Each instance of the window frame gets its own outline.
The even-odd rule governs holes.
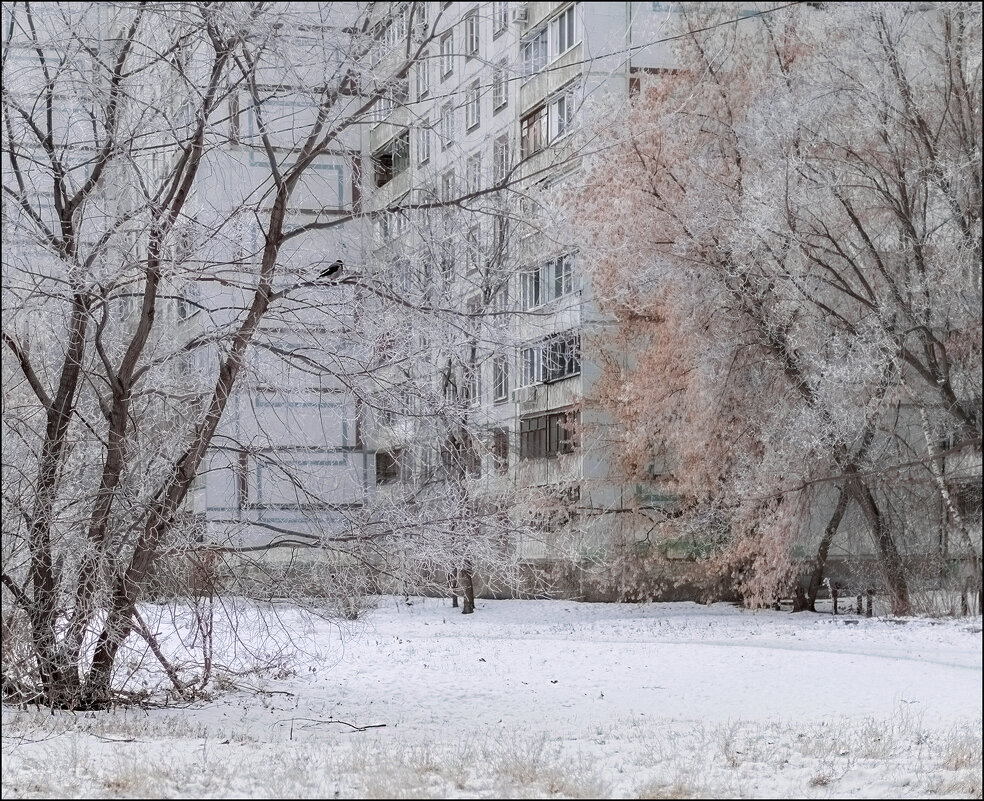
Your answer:
[[[493,141],[493,181],[495,185],[503,184],[507,179],[512,166],[511,161],[511,143],[509,133],[506,132],[496,137]]]
[[[471,131],[481,125],[481,80],[478,79],[471,83],[466,91],[466,131]]]
[[[575,292],[576,288],[574,268],[574,253],[570,252],[559,255],[548,262],[549,268],[549,274],[550,300],[560,298]]]
[[[581,359],[580,332],[573,330],[550,336],[543,341],[542,372],[542,383],[550,383],[567,379],[581,374]]]
[[[520,50],[524,76],[528,78],[540,73],[550,61],[550,24],[548,23],[529,33],[522,38],[520,45]]]
[[[450,167],[441,174],[441,201],[447,203],[454,199],[456,192],[456,175],[454,167]]]
[[[481,238],[481,227],[479,223],[474,223],[468,227],[465,234],[466,254],[466,273],[471,274],[479,271],[481,264],[481,252],[480,248]]]
[[[452,28],[441,36],[439,45],[440,59],[440,77],[442,82],[454,73],[454,33]]]
[[[454,107],[453,103],[449,102],[442,105],[441,111],[440,123],[441,127],[442,151],[449,149],[454,139]]]
[[[574,127],[573,123],[575,106],[574,99],[574,86],[569,86],[554,94],[548,101],[548,114],[549,136],[548,143],[552,143],[570,134]]]
[[[503,0],[494,0],[492,4],[492,11],[493,39],[497,38],[508,29],[509,19],[509,8],[508,3]]]
[[[439,263],[439,267],[442,279],[445,285],[449,285],[453,282],[455,271],[456,258],[455,241],[452,237],[441,242],[440,246]]]
[[[416,91],[418,100],[426,98],[430,95],[431,83],[430,79],[431,65],[428,52],[422,54],[416,65]]]
[[[482,166],[482,153],[479,151],[469,156],[466,162],[466,171],[465,176],[466,192],[470,194],[479,192],[481,190]]]
[[[477,9],[473,9],[464,17],[464,35],[465,43],[464,50],[466,58],[470,59],[478,56],[480,51],[480,20]]]
[[[399,483],[402,478],[402,468],[401,461],[402,451],[399,449],[375,451],[374,464],[375,482],[377,486]]]
[[[410,155],[409,129],[404,129],[389,140],[372,155],[374,181],[376,188],[384,186],[407,170],[411,166]]]
[[[577,3],[573,3],[564,9],[550,22],[551,32],[551,61],[563,55],[582,41],[579,33]]]
[[[541,267],[521,271],[519,275],[520,283],[520,294],[521,310],[526,311],[532,310],[544,305]]]
[[[534,386],[542,382],[543,353],[541,343],[520,347],[519,357],[520,371],[518,388]]]
[[[499,404],[508,401],[509,395],[509,380],[508,359],[504,354],[493,355],[492,364],[492,398],[494,403]]]
[[[555,458],[563,454],[573,453],[578,446],[573,429],[579,423],[580,415],[576,409],[560,410],[520,417],[519,446],[519,460],[546,458]]]
[[[429,118],[422,118],[421,124],[417,130],[417,142],[416,153],[418,165],[423,165],[429,163],[431,156],[431,131]]]
[[[504,58],[493,65],[492,86],[492,106],[493,114],[508,106],[509,100],[509,83],[507,78],[508,60]]]
[[[520,121],[520,149],[522,158],[527,158],[547,147],[549,143],[548,105],[544,103],[534,108],[522,117]]]

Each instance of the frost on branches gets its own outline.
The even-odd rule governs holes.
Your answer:
[[[439,199],[397,199],[383,210],[366,210],[359,200],[362,129],[378,121],[447,20],[436,4],[242,4],[14,3],[3,5],[3,692],[63,708],[103,707],[118,698],[132,664],[153,652],[179,694],[206,687],[213,664],[211,610],[235,608],[235,596],[248,591],[247,570],[224,570],[275,544],[320,554],[334,567],[316,580],[356,611],[350,598],[371,589],[373,575],[410,587],[458,569],[505,581],[514,567],[515,499],[466,493],[467,480],[423,480],[372,503],[336,503],[339,485],[369,490],[335,465],[361,461],[364,479],[372,453],[354,433],[325,459],[312,457],[312,438],[326,431],[360,432],[413,397],[424,428],[468,436],[461,395],[442,391],[429,374],[402,380],[399,368],[429,351],[423,339],[459,355],[476,334],[463,330],[460,311],[411,291],[412,275],[368,258],[369,228],[389,226],[403,208],[454,210],[467,193],[451,191]],[[207,607],[184,644],[207,642],[191,667],[170,663],[155,638],[155,626],[179,628],[175,605],[154,607],[161,620],[144,619],[149,598]],[[204,480],[224,475],[230,526],[215,533],[195,502]],[[264,518],[254,496],[260,467],[302,521]],[[436,253],[436,243],[424,212],[414,218],[417,252]],[[161,595],[161,577],[175,564],[198,577]],[[266,599],[290,594],[291,585],[265,584]],[[274,429],[294,440],[278,449]],[[258,559],[250,575],[273,573]],[[242,541],[262,527],[263,541]],[[272,408],[299,410],[277,418]]]
[[[624,123],[603,132],[608,141],[574,203],[596,290],[618,325],[607,338],[608,366],[600,397],[625,429],[623,471],[640,479],[654,462],[669,466],[664,487],[677,501],[657,511],[665,539],[702,530],[708,549],[706,569],[732,575],[747,605],[764,605],[793,592],[802,575],[801,602],[813,606],[829,554],[842,553],[858,575],[872,556],[895,615],[910,613],[926,586],[958,587],[969,579],[979,600],[981,531],[981,13],[978,6],[863,5],[819,10],[804,5],[702,30],[737,15],[708,18],[682,13],[677,69],[649,76]]]

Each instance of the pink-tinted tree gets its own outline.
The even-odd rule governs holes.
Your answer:
[[[946,499],[948,482],[981,473],[980,12],[964,4],[925,9],[907,6],[783,9],[752,18],[682,14],[677,68],[652,77],[598,161],[574,203],[598,294],[619,324],[609,343],[609,369],[600,395],[628,433],[622,467],[638,477],[655,461],[666,464],[678,502],[665,524],[669,531],[717,519],[720,545],[712,562],[736,575],[747,602],[762,605],[791,590],[798,569],[793,546],[822,531],[809,591],[815,599],[828,549],[847,514],[864,520],[896,615],[911,610],[906,548],[918,553],[923,545],[902,541],[905,517],[932,486]],[[945,515],[960,557],[970,561],[979,580],[980,537],[958,515]]]

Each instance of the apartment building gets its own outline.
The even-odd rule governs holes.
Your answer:
[[[618,514],[634,504],[639,487],[627,486],[612,475],[608,422],[589,400],[600,371],[590,340],[602,322],[574,248],[556,233],[542,204],[582,169],[575,137],[594,103],[626,103],[642,73],[668,66],[669,50],[655,40],[672,12],[672,4],[579,2],[391,3],[378,16],[375,70],[393,87],[368,132],[368,147],[372,173],[364,192],[367,211],[378,215],[367,263],[402,274],[402,289],[420,303],[445,310],[441,323],[459,313],[458,336],[446,337],[418,317],[419,334],[405,341],[412,370],[393,370],[390,396],[372,429],[378,491],[400,493],[400,484],[451,480],[457,468],[477,496],[507,488],[520,489],[530,501],[531,530],[520,548],[523,561],[549,570],[552,563],[589,565],[603,554],[629,516]],[[412,27],[431,39],[408,74],[394,75],[403,53],[393,54]],[[571,570],[563,590],[576,595],[595,593]],[[411,211],[385,213],[398,205]],[[443,213],[433,205],[451,204]]]

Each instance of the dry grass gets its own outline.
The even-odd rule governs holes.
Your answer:
[[[239,729],[236,725],[208,726],[179,711],[160,715],[124,713],[78,716],[4,710],[3,798],[57,795],[203,797],[238,795],[270,797],[379,797],[400,798],[483,797],[638,798],[753,797],[796,786],[801,796],[862,795],[872,776],[895,796],[939,795],[981,797],[981,732],[972,724],[941,733],[925,730],[918,719],[901,712],[889,721],[868,720],[853,726],[768,724],[741,722],[709,727],[668,723],[618,723],[563,740],[514,731],[425,742],[383,731],[346,734],[330,728],[291,732],[284,725]]]

